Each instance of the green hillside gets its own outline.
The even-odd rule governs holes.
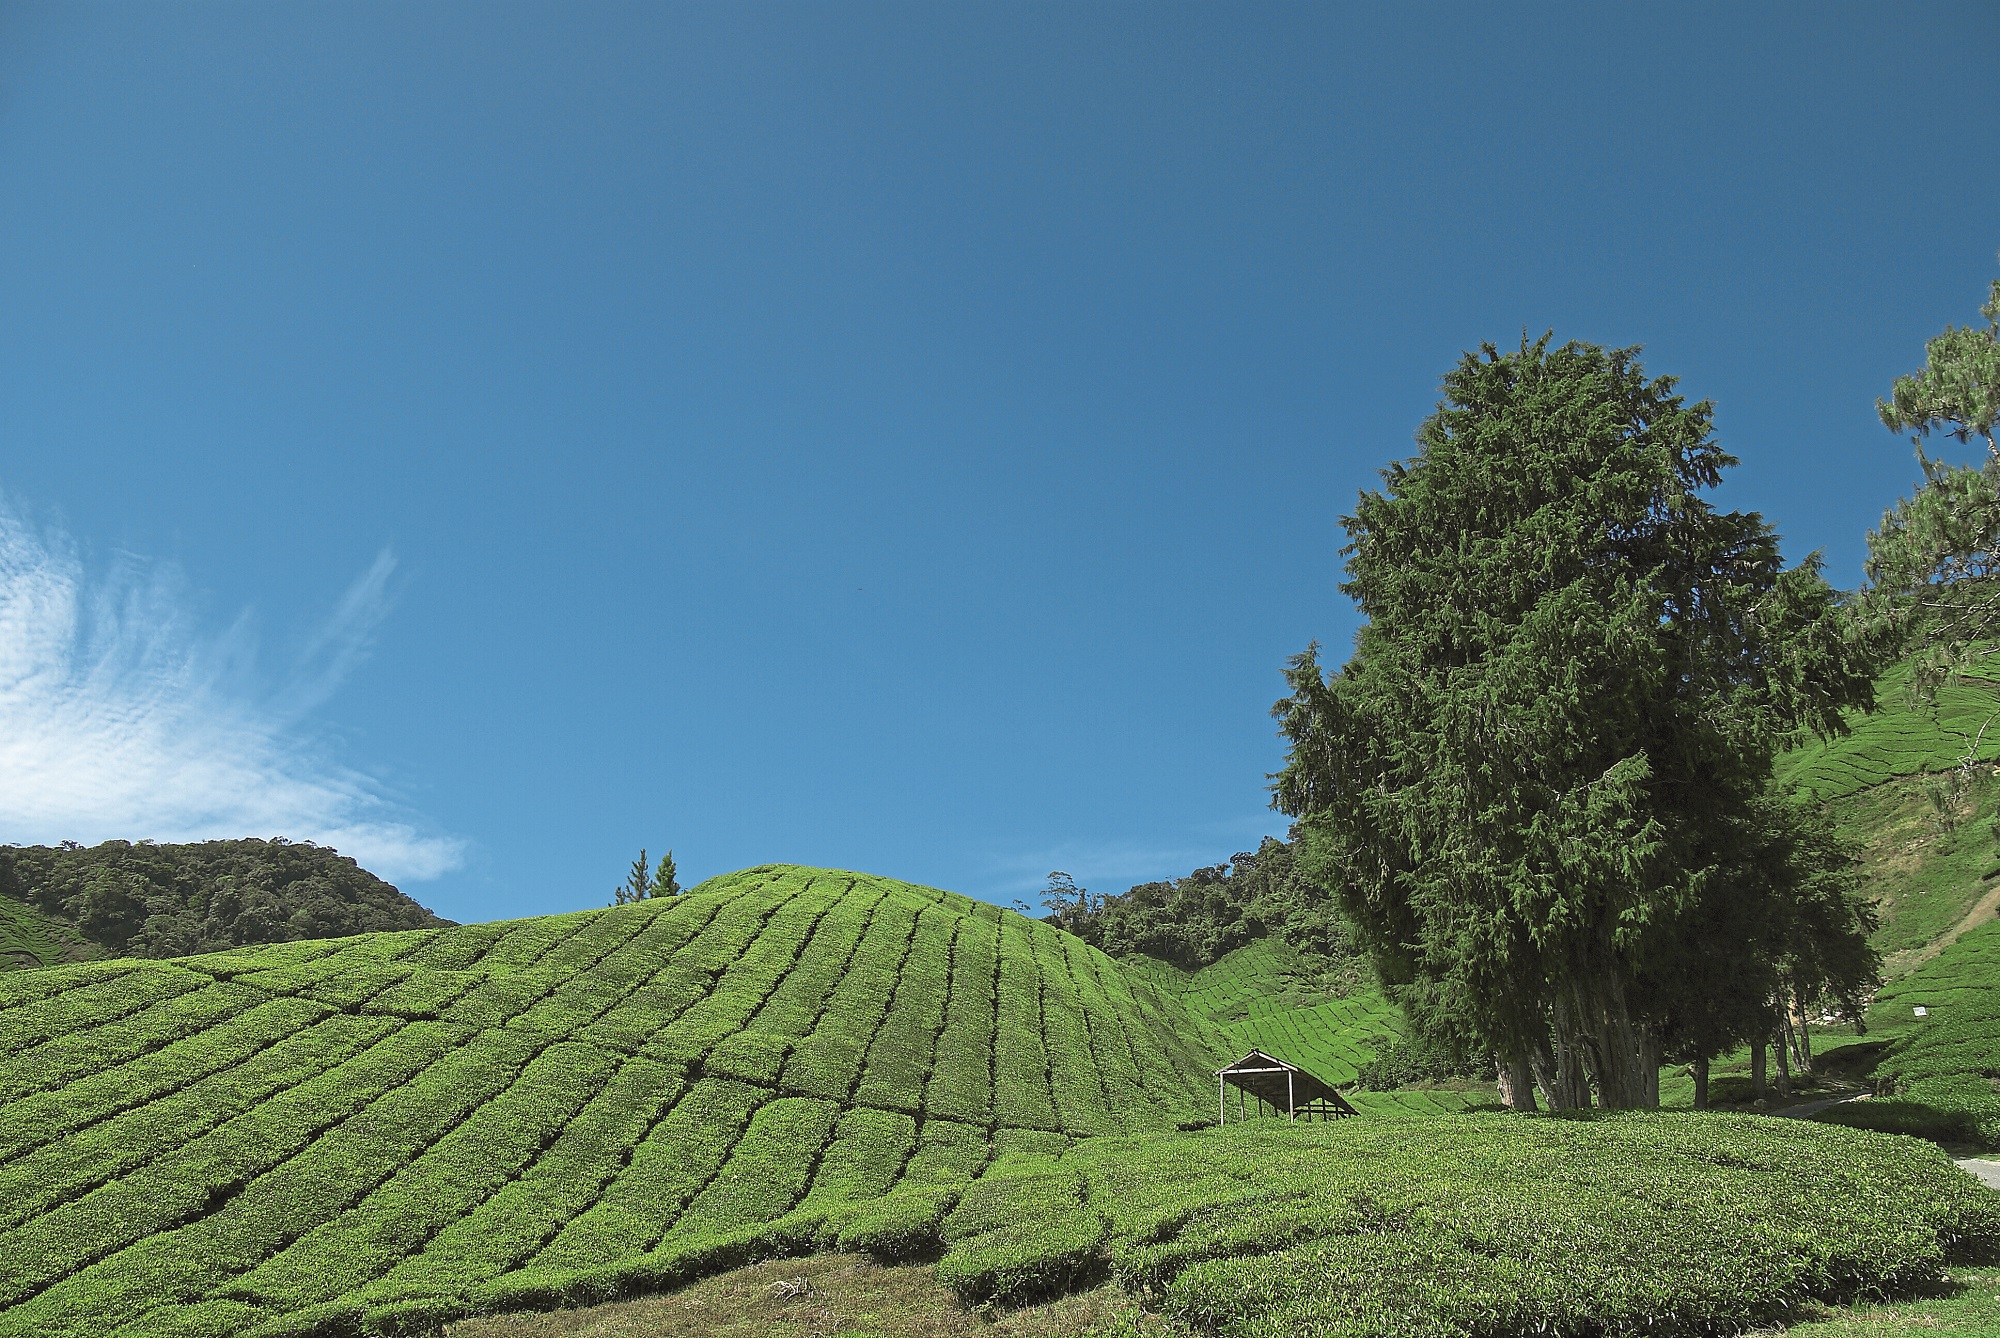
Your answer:
[[[1404,1033],[1401,1012],[1374,986],[1331,997],[1322,986],[1322,973],[1281,937],[1272,935],[1254,940],[1200,970],[1187,971],[1143,958],[1127,958],[1126,968],[1148,974],[1161,992],[1179,996],[1206,1045],[1234,1057],[1256,1048],[1308,1070],[1334,1086],[1347,1086]],[[1364,1113],[1385,1115],[1454,1113],[1496,1101],[1497,1091],[1491,1083],[1463,1083],[1439,1090],[1349,1091],[1346,1099]]]
[[[2000,1215],[1932,1149],[1809,1124],[1654,1117],[1575,1122],[1439,1116],[1304,1127],[1267,1119],[1208,1129],[1213,1062],[1248,1035],[1277,1035],[1290,1015],[1245,1005],[1250,994],[1327,1007],[1284,988],[1301,977],[1278,942],[1232,954],[1213,975],[1126,967],[1052,927],[952,894],[855,873],[769,866],[714,880],[681,897],[565,916],[280,945],[169,961],[110,960],[7,975],[0,991],[0,1337],[218,1338],[424,1332],[467,1314],[574,1304],[667,1287],[775,1254],[844,1250],[939,1259],[937,1274],[964,1302],[1011,1301],[1111,1277],[1185,1323],[1226,1333],[1499,1334],[1480,1314],[1577,1331],[1671,1316],[1684,1332],[1743,1327],[1808,1298],[1934,1280],[1952,1251],[2000,1246]],[[1325,1016],[1351,1049],[1302,1038],[1327,1068],[1394,1032],[1380,1010],[1352,1000],[1351,1014]],[[1382,1110],[1438,1109],[1448,1095],[1386,1093]]]
[[[1346,998],[1329,998],[1315,987],[1313,970],[1283,939],[1274,935],[1252,941],[1208,966],[1192,972],[1146,962],[1162,988],[1177,993],[1212,1045],[1234,1057],[1255,1048],[1302,1066],[1335,1086],[1353,1082],[1361,1066],[1376,1058],[1380,1048],[1402,1034],[1402,1017],[1376,989],[1362,990]],[[1140,966],[1141,959],[1131,959],[1127,966]]]
[[[457,1314],[468,1288],[611,1288],[670,1257],[700,1271],[775,1230],[804,1243],[880,1243],[930,1229],[959,1186],[1016,1158],[1057,1153],[1074,1137],[1169,1127],[1208,1109],[1211,1060],[1178,1000],[1058,930],[956,895],[854,874],[770,866],[715,880],[679,898],[542,919],[289,944],[161,963],[121,960],[13,974],[0,987],[0,1335],[215,1334],[316,1331],[337,1316],[413,1307]]]
[[[40,967],[87,960],[100,954],[102,950],[89,943],[69,924],[10,897],[0,895],[0,970],[12,967]]]
[[[1918,707],[1910,701],[1910,668],[1906,663],[1891,670],[1878,682],[1879,711],[1871,714],[1848,713],[1851,733],[1841,738],[1812,741],[1780,757],[1777,767],[1778,781],[1822,801],[1850,795],[1892,779],[1952,769],[1970,753],[1987,761],[2000,758],[2000,666],[1989,662],[1977,665],[1963,683],[1941,689],[1934,704]]]
[[[1873,1077],[1890,1094],[1837,1106],[1821,1116],[1832,1122],[2000,1150],[2000,923],[1988,922],[1970,930],[1904,978],[1882,990],[1867,1016],[1872,1036],[1889,1038],[1888,1047],[1874,1065]]]

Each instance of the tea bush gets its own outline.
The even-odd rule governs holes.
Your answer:
[[[1192,1134],[1168,1132],[1208,1111],[1233,1022],[1269,1025],[1300,1000],[1211,999],[1236,1019],[1198,1018],[1169,976],[1119,964],[1051,927],[946,893],[849,873],[766,866],[658,902],[506,924],[417,930],[146,963],[85,963],[0,978],[0,1337],[222,1338],[418,1332],[478,1311],[594,1302],[778,1255],[837,1248],[938,1261],[939,1274],[971,1302],[1011,1301],[1113,1275],[1158,1308],[1222,1331],[1497,1333],[1536,1323],[1557,1333],[1728,1330],[1801,1298],[1904,1286],[1995,1235],[1935,1150],[1826,1127],[1718,1119],[1569,1121],[1423,1114],[1462,1107],[1478,1093],[1393,1092],[1356,1097],[1379,1115],[1308,1128],[1266,1120]],[[1986,1033],[1949,1020],[1906,1054],[1910,1098],[1970,1074]],[[1985,988],[1968,956],[1939,958],[1939,999]],[[1704,1241],[1742,1277],[1737,1300],[1694,1245]],[[1344,999],[1350,1042],[1378,1004]]]

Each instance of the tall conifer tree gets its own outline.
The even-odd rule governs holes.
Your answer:
[[[1278,807],[1299,819],[1301,864],[1342,899],[1397,1000],[1429,1036],[1497,1055],[1518,1090],[1531,1071],[1557,1107],[1656,1105],[1658,1062],[1677,1038],[1705,951],[1737,953],[1730,926],[1781,922],[1771,904],[1786,895],[1757,869],[1780,844],[1764,810],[1775,750],[1799,730],[1841,731],[1841,708],[1872,705],[1873,662],[1853,639],[1815,557],[1786,569],[1774,533],[1758,514],[1716,511],[1702,497],[1734,462],[1712,439],[1710,404],[1686,404],[1669,378],[1648,379],[1633,351],[1571,343],[1552,350],[1547,336],[1504,355],[1489,344],[1446,375],[1443,401],[1418,432],[1418,455],[1393,465],[1346,519],[1348,592],[1366,619],[1346,666],[1328,676],[1311,647],[1288,670],[1292,694],[1276,706],[1291,748],[1275,787]]]

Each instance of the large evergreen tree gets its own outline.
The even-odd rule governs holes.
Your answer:
[[[1347,665],[1329,677],[1311,647],[1288,670],[1293,694],[1276,707],[1291,748],[1275,788],[1279,807],[1299,820],[1300,858],[1315,881],[1336,890],[1394,995],[1426,1036],[1497,1055],[1517,1092],[1532,1072],[1556,1106],[1656,1104],[1659,1059],[1688,1030],[1686,999],[1710,983],[1690,965],[1741,946],[1721,939],[1732,923],[1778,923],[1758,908],[1786,894],[1758,869],[1779,848],[1806,858],[1808,846],[1782,842],[1765,804],[1774,751],[1799,730],[1840,731],[1842,707],[1872,705],[1872,672],[1814,558],[1786,569],[1773,531],[1758,514],[1718,511],[1701,498],[1734,462],[1712,439],[1710,404],[1686,404],[1669,378],[1648,379],[1632,350],[1549,344],[1548,336],[1504,355],[1488,344],[1446,375],[1443,401],[1418,432],[1418,455],[1386,469],[1384,489],[1363,494],[1347,528],[1347,591],[1367,619]],[[1717,1013],[1701,1023],[1740,1029],[1743,1019]]]

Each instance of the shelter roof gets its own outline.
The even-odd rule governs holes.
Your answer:
[[[1216,1071],[1219,1078],[1288,1114],[1301,1110],[1317,1102],[1324,1102],[1335,1111],[1344,1114],[1358,1113],[1333,1087],[1309,1072],[1260,1050],[1252,1050],[1234,1063]]]

